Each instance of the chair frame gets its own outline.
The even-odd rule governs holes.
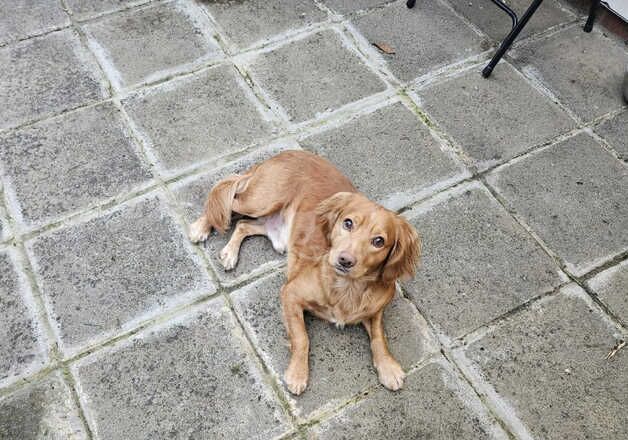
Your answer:
[[[511,18],[512,24],[512,28],[508,35],[504,38],[490,61],[482,71],[482,77],[488,78],[497,64],[510,48],[512,44],[541,4],[543,0],[533,0],[520,19],[516,13],[507,5],[501,0],[490,0]],[[592,0],[588,18],[584,27],[584,32],[591,32],[600,0]],[[416,5],[416,0],[407,0],[406,5],[408,8],[412,8]]]

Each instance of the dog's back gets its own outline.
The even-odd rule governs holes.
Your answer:
[[[356,192],[355,186],[332,164],[322,157],[303,151],[290,150],[283,152],[264,162],[252,168],[244,174],[239,182],[239,186],[233,210],[244,215],[255,217],[265,216],[287,208],[292,205],[300,211],[311,211],[323,200],[340,191]]]

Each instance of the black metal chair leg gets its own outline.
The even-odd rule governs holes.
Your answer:
[[[600,2],[600,0],[592,0],[588,18],[584,26],[583,30],[586,32],[591,32],[596,16],[597,10],[599,6]]]
[[[494,68],[503,56],[508,50],[521,31],[541,4],[543,0],[534,0],[530,6],[525,12],[523,16],[516,25],[502,42],[488,65],[483,69],[482,74],[487,79],[491,74]]]
[[[513,28],[517,25],[518,19],[517,14],[501,0],[492,0],[493,3],[501,9],[507,14],[508,14],[511,19],[512,23],[512,28]]]
[[[406,6],[408,7],[406,8],[413,8],[415,6],[416,0],[407,0]]]

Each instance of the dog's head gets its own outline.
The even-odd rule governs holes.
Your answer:
[[[320,203],[317,209],[318,220],[329,243],[328,263],[333,267],[337,274],[354,279],[375,275],[385,282],[394,282],[397,278],[407,279],[413,277],[420,257],[421,243],[416,230],[404,218],[393,212],[388,210],[357,193],[339,192]]]

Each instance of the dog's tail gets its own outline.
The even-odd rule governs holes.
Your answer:
[[[249,179],[250,175],[233,175],[225,178],[216,184],[212,189],[206,201],[204,214],[208,225],[223,234],[229,228],[231,222],[232,206],[235,195],[244,190]]]

